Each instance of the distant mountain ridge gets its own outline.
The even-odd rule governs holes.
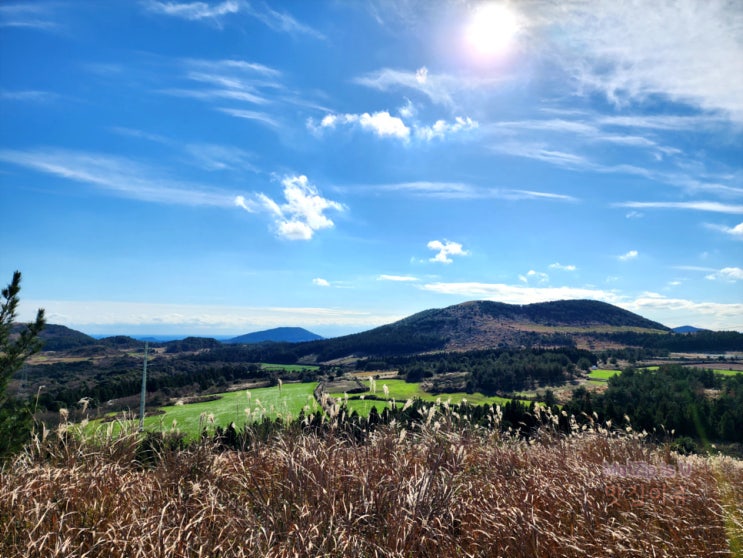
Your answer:
[[[252,344],[266,342],[277,342],[296,343],[320,340],[324,339],[323,337],[300,327],[278,327],[270,329],[254,332],[235,337],[224,341],[227,344]]]
[[[524,305],[515,305],[489,301],[471,301],[439,309],[430,309],[412,315],[399,321],[363,332],[324,340],[301,344],[291,351],[295,355],[320,362],[351,356],[387,356],[447,350],[459,351],[501,347],[589,345],[607,334],[626,332],[661,334],[671,332],[668,327],[607,303],[588,300],[564,300]]]
[[[711,331],[706,329],[688,325],[683,325],[685,326],[680,326],[672,329],[672,331],[676,333],[694,333],[706,331]]]
[[[672,333],[669,327],[607,303],[589,300],[562,300],[524,305],[516,305],[490,301],[470,301],[444,308],[424,310],[396,322],[359,333],[327,339],[300,327],[280,327],[238,336],[222,342],[226,344],[255,344],[268,342],[291,344],[291,353],[307,360],[325,361],[352,355],[358,356],[408,354],[444,350],[467,350],[499,347],[587,345],[604,340],[607,334]],[[119,348],[142,346],[144,342],[120,335],[99,340],[63,326],[48,326],[46,350],[59,350],[95,344]],[[170,352],[207,350],[219,347],[221,342],[210,338],[189,338],[161,344]]]

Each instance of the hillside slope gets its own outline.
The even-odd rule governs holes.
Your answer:
[[[319,362],[347,356],[383,356],[441,350],[467,350],[488,348],[530,346],[587,345],[606,334],[624,332],[651,333],[665,333],[671,331],[666,326],[607,303],[587,300],[568,300],[525,305],[516,305],[487,301],[471,301],[439,309],[425,310],[393,323],[355,334],[316,342],[302,344],[293,350],[294,354],[313,355]]]

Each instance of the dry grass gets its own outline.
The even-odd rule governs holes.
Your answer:
[[[589,431],[567,438],[545,433],[528,442],[504,437],[496,432],[434,424],[410,433],[390,425],[373,432],[363,444],[351,443],[341,433],[307,434],[293,428],[243,451],[217,452],[206,442],[184,449],[161,450],[155,463],[147,468],[137,458],[138,436],[132,433],[91,441],[40,442],[0,473],[0,555],[4,557],[169,557],[192,556],[345,557],[506,556],[510,557],[613,556],[732,556],[741,551],[743,472],[742,463],[726,458],[681,457],[643,442],[640,438]]]

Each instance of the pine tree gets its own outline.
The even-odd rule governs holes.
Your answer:
[[[38,337],[45,324],[44,309],[39,309],[34,322],[22,327],[17,334],[14,330],[20,291],[21,273],[15,270],[11,283],[2,292],[2,302],[0,308],[0,458],[4,458],[18,450],[28,440],[32,426],[32,415],[27,402],[6,395],[6,390],[11,377],[21,367],[28,357],[40,350],[41,342]]]

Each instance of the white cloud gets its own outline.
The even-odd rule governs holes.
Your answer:
[[[393,137],[406,142],[410,140],[411,136],[424,141],[431,141],[435,139],[442,139],[449,135],[473,130],[478,128],[478,123],[470,118],[457,116],[452,122],[441,119],[429,126],[416,123],[407,124],[402,118],[412,118],[415,112],[407,105],[399,111],[400,116],[393,116],[387,111],[357,114],[350,113],[342,114],[328,114],[323,117],[318,124],[311,118],[307,120],[307,127],[316,135],[324,129],[332,129],[339,125],[357,125],[366,130],[371,131],[380,137]]]
[[[434,104],[452,107],[456,104],[456,97],[466,91],[491,86],[501,82],[505,79],[502,75],[496,78],[490,77],[477,77],[430,72],[425,66],[412,71],[385,68],[357,77],[354,81],[361,85],[382,91],[386,91],[403,88],[415,91],[425,96]]]
[[[406,276],[392,275],[382,274],[377,277],[377,280],[383,281],[404,282],[415,282],[419,280],[418,278],[411,276]]]
[[[638,251],[634,250],[631,250],[626,253],[617,257],[620,261],[627,261],[636,259],[639,255]]]
[[[59,28],[59,17],[54,13],[57,6],[53,3],[49,3],[43,4],[39,2],[19,2],[0,6],[0,27],[17,27],[34,29],[39,30],[55,30]]]
[[[743,269],[736,267],[726,267],[706,276],[707,279],[712,280],[717,280],[727,282],[735,282],[743,280]]]
[[[133,160],[104,154],[57,149],[42,149],[29,151],[11,150],[0,150],[0,160],[73,181],[88,184],[123,197],[158,203],[198,206],[215,206],[228,207],[232,205],[233,195],[207,186],[177,181],[164,176],[162,172]]]
[[[218,19],[226,15],[235,14],[240,11],[240,4],[235,0],[226,0],[222,2],[213,4],[201,1],[193,2],[181,2],[150,0],[144,4],[146,9],[154,13],[171,16],[193,21],[205,19]]]
[[[314,278],[312,281],[313,284],[317,286],[324,287],[330,287],[330,282],[325,279],[321,278]]]
[[[743,33],[743,11],[738,3],[721,0],[698,0],[617,2],[613,0],[598,0],[588,3],[574,0],[557,3],[537,2],[532,7],[540,12],[540,18],[563,30],[564,42],[550,44],[559,62],[570,71],[583,91],[598,91],[617,104],[644,100],[656,94],[710,111],[723,111],[739,122],[743,121]]]
[[[316,131],[325,128],[334,128],[339,124],[359,125],[362,129],[370,131],[380,137],[394,137],[406,141],[409,139],[411,131],[401,118],[392,115],[387,111],[380,111],[372,114],[368,113],[356,114],[327,114],[320,122],[319,127],[315,125],[312,119],[308,120],[308,126],[311,130]]]
[[[438,120],[431,126],[415,126],[415,132],[416,136],[425,140],[430,141],[436,138],[443,138],[449,134],[476,129],[479,126],[477,122],[468,117],[461,117],[457,116],[452,124],[442,119]]]
[[[644,213],[636,211],[633,210],[628,212],[625,216],[628,219],[640,219],[644,217]]]
[[[45,103],[59,98],[58,94],[51,92],[39,90],[18,90],[12,91],[4,90],[0,90],[0,99],[12,101],[31,102]]]
[[[301,34],[310,36],[319,39],[325,39],[324,35],[318,31],[298,21],[288,13],[284,12],[279,12],[270,8],[267,4],[263,4],[261,8],[253,4],[247,4],[248,12],[274,31],[279,31],[294,35]]]
[[[227,108],[217,108],[216,110],[235,117],[248,120],[254,120],[275,128],[279,126],[278,122],[273,119],[270,115],[262,112],[239,109]]]
[[[554,269],[564,271],[574,271],[577,269],[575,265],[565,265],[558,263],[560,262],[557,262],[553,263],[548,266],[550,269]]]
[[[381,137],[390,136],[405,140],[409,138],[410,134],[410,130],[399,117],[392,116],[386,111],[381,111],[372,114],[364,113],[358,117],[358,121],[362,128],[371,130]]]
[[[437,240],[433,240],[427,243],[427,248],[438,252],[435,256],[429,259],[428,261],[449,264],[453,262],[450,256],[463,256],[468,255],[468,251],[463,249],[462,244],[446,240],[442,241]]]
[[[707,224],[706,226],[711,229],[720,231],[732,237],[737,240],[743,240],[743,222],[732,227],[724,226],[725,225]]]
[[[367,192],[401,192],[421,197],[444,199],[501,199],[517,201],[522,200],[537,200],[574,202],[578,200],[572,196],[548,192],[542,192],[525,190],[484,187],[466,183],[425,181],[417,181],[374,185],[355,185],[351,187],[338,187],[344,191],[355,194]]]
[[[639,202],[632,201],[614,204],[618,207],[626,207],[638,209],[676,209],[715,212],[733,214],[743,214],[743,205],[728,204],[712,201],[669,202]]]
[[[273,219],[279,236],[291,240],[310,240],[316,231],[334,226],[334,222],[325,215],[325,211],[329,210],[344,211],[344,205],[322,197],[315,186],[311,185],[306,176],[302,175],[286,176],[282,181],[283,191],[286,202],[280,205],[263,193],[256,194],[249,198],[238,196],[234,199],[234,204],[252,213],[264,212],[269,214]]]
[[[32,321],[37,308],[45,308],[48,322],[78,328],[91,333],[95,330],[110,334],[113,329],[128,333],[136,326],[148,331],[158,330],[170,333],[182,331],[207,334],[223,331],[240,332],[292,324],[310,329],[314,326],[373,327],[401,319],[403,315],[361,310],[317,307],[231,306],[203,304],[199,305],[171,303],[147,303],[135,301],[72,301],[23,299],[20,306],[19,320]]]
[[[534,270],[530,270],[524,275],[519,275],[519,280],[524,283],[528,283],[535,280],[538,284],[545,284],[549,282],[549,275],[542,272],[538,272]]]

